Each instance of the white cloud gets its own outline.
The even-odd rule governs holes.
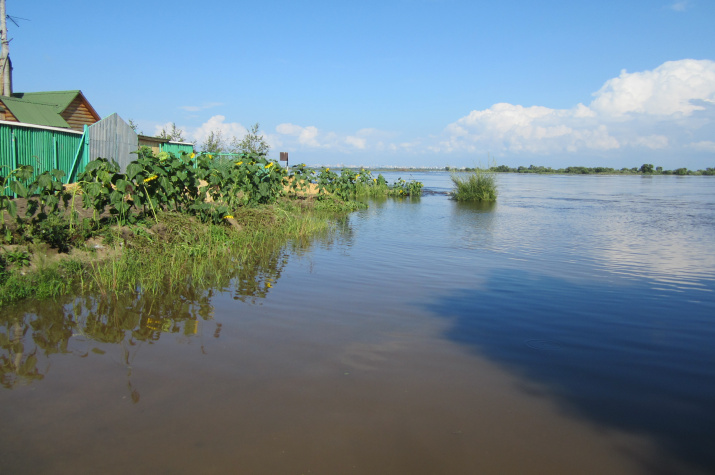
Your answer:
[[[299,135],[302,129],[300,126],[288,123],[283,123],[276,126],[276,131],[280,134],[291,135],[295,135],[295,136]]]
[[[560,159],[592,161],[596,157],[635,159],[637,155],[668,157],[674,162],[680,162],[689,155],[702,157],[715,151],[715,61],[686,59],[664,63],[651,70],[630,73],[623,70],[617,77],[608,80],[594,93],[590,103],[580,103],[570,108],[556,109],[543,106],[499,103],[482,110],[475,110],[447,125],[440,134],[419,136],[370,128],[364,128],[345,133],[326,131],[315,126],[284,123],[277,125],[274,132],[264,135],[274,150],[305,152],[306,156],[338,158],[337,154],[371,157],[388,163],[400,157],[421,155],[427,157],[449,154],[457,160],[489,153],[499,157],[547,156]],[[240,139],[248,132],[241,123],[227,122],[223,115],[216,115],[194,130],[187,130],[186,138],[201,144],[211,131],[220,130],[226,139],[235,136]]]
[[[156,137],[160,136],[162,133],[162,131],[169,132],[172,130],[172,126],[175,125],[171,122],[166,122],[168,123],[160,124],[154,124],[154,132],[152,135]],[[177,126],[177,128],[183,130],[180,126]]]
[[[661,150],[691,142],[696,135],[707,135],[706,130],[715,126],[707,114],[715,109],[715,61],[687,59],[667,62],[652,70],[634,73],[621,72],[619,76],[609,80],[596,92],[590,105],[579,104],[570,109],[553,109],[541,106],[526,106],[503,103],[496,104],[486,110],[475,110],[446,127],[442,140],[429,148],[436,152],[485,152],[543,154],[589,152],[600,153],[622,149]]]
[[[310,148],[333,149],[348,151],[342,144],[347,144],[352,146],[351,148],[358,147],[362,141],[360,137],[354,136],[348,136],[342,137],[333,132],[323,132],[314,126],[301,126],[289,123],[284,123],[276,126],[276,132],[282,135],[284,144],[293,147],[298,147],[302,146]],[[285,140],[286,137],[295,137],[292,141]]]
[[[715,62],[688,59],[667,62],[653,70],[635,73],[621,72],[620,76],[607,81],[595,95],[596,96],[590,107],[603,116],[621,117],[629,114],[644,114],[664,116],[689,116],[695,111],[705,109],[698,101],[715,102]]]
[[[319,147],[321,146],[317,139],[318,133],[318,129],[313,126],[309,126],[302,129],[298,137],[299,143],[305,145],[312,147]]]
[[[241,124],[236,122],[225,122],[226,118],[222,115],[214,115],[207,121],[197,128],[189,132],[197,144],[204,143],[210,133],[220,131],[224,139],[228,141],[233,137],[240,139],[249,131]]]
[[[609,134],[607,127],[592,120],[593,114],[580,104],[572,110],[560,110],[537,106],[526,107],[504,103],[500,103],[482,111],[473,111],[467,116],[448,126],[446,130],[448,136],[434,151],[449,152],[462,150],[473,152],[483,150],[536,153],[549,153],[557,150],[575,152],[586,148],[598,150],[607,150],[621,147],[619,142]]]
[[[318,140],[319,130],[314,126],[310,126],[304,127],[288,123],[285,123],[277,125],[276,130],[279,134],[293,136],[297,137],[298,143],[309,147],[327,147],[327,145],[321,144]]]
[[[669,144],[669,140],[667,136],[661,135],[652,135],[646,136],[637,137],[630,143],[628,145],[655,150],[663,149],[667,148]]]
[[[346,143],[355,147],[356,148],[361,149],[365,149],[366,144],[366,140],[367,139],[354,136],[348,136],[345,140]]]
[[[369,148],[377,150],[385,150],[385,141],[394,137],[394,134],[374,128],[364,128],[357,131],[354,135],[346,137],[345,142],[346,143],[362,150]]]
[[[711,152],[715,152],[715,142],[713,141],[698,141],[700,142],[696,142],[689,144],[690,148],[692,148],[699,151]]]

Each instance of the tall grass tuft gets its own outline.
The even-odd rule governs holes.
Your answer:
[[[130,246],[117,256],[91,265],[85,290],[97,291],[103,294],[118,294],[138,289],[147,294],[170,293],[191,285],[203,288],[222,287],[227,284],[227,279],[238,277],[242,268],[251,268],[257,263],[275,259],[289,242],[303,242],[329,229],[332,225],[331,220],[314,212],[304,212],[287,202],[252,208],[240,208],[233,212],[233,217],[239,228],[200,222],[191,216],[177,213],[159,213],[159,225],[152,227],[151,233],[143,232],[134,237]]]
[[[477,168],[472,171],[460,173],[451,173],[451,179],[454,185],[454,189],[452,193],[452,198],[457,201],[488,202],[494,202],[497,198],[497,189],[495,173]]]

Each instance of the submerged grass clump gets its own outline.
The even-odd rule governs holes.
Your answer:
[[[457,201],[488,202],[494,202],[497,198],[497,191],[496,178],[494,173],[476,168],[472,172],[460,173],[452,173],[451,178],[454,185],[454,190],[452,194],[452,198]]]

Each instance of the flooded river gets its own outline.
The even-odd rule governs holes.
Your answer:
[[[114,301],[88,296],[0,309],[0,473],[7,474],[235,473],[240,474],[702,474],[715,473],[715,210],[715,177],[567,176],[499,175],[499,201],[493,205],[460,204],[447,199],[448,173],[400,174],[425,183],[427,193],[419,199],[373,202],[368,209],[350,215],[331,236],[318,239],[306,247],[288,247],[223,288]]]

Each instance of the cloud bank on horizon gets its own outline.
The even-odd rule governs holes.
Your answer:
[[[715,162],[715,61],[684,59],[666,62],[652,70],[629,73],[623,69],[619,76],[606,81],[587,106],[580,102],[569,109],[555,109],[543,106],[497,103],[485,110],[475,110],[427,136],[410,136],[408,131],[388,131],[366,128],[347,134],[319,129],[315,126],[281,123],[264,135],[274,150],[295,151],[318,157],[329,157],[333,163],[389,164],[391,157],[408,155],[421,160],[423,165],[439,165],[451,160],[451,164],[458,165],[460,160],[484,159],[488,153],[502,162],[510,160],[522,164],[523,159],[538,160],[538,156],[560,157],[565,160],[587,157],[596,162],[607,160],[621,161],[630,157],[656,157],[684,162],[684,157],[694,157],[691,163]],[[238,123],[225,122],[225,116],[215,115],[199,127],[187,130],[189,137],[201,144],[212,130],[222,130],[224,137],[241,136],[246,133],[246,127]]]
[[[595,92],[593,101],[587,106],[580,103],[570,109],[553,109],[541,106],[526,106],[500,103],[485,110],[475,110],[446,127],[446,139],[431,148],[434,152],[475,151],[487,149],[500,153],[558,154],[588,152],[602,153],[617,150],[715,150],[715,142],[711,141],[715,108],[715,62],[707,60],[691,60],[669,61],[650,71],[629,73],[624,70],[618,77],[608,80],[599,91]]]

